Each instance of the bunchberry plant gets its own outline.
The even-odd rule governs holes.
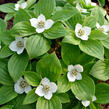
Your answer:
[[[10,3],[0,5],[0,11],[6,13],[5,19],[0,19],[0,109],[102,109],[101,104],[109,104],[109,85],[103,82],[109,80],[109,19],[106,11],[100,6],[104,6],[104,1],[99,0],[99,5],[95,3],[90,0],[38,0],[38,2],[35,0],[19,0],[16,4]],[[12,28],[8,28],[7,23],[10,19],[14,22]]]

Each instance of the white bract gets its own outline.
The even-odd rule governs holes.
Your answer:
[[[52,97],[54,92],[55,93],[57,90],[57,86],[54,82],[50,82],[50,80],[46,78],[43,78],[41,82],[41,86],[40,84],[36,89],[35,93],[40,96],[43,97],[43,95],[45,99],[50,100]]]
[[[46,20],[45,16],[42,14],[41,14],[37,17],[39,18],[34,18],[30,19],[31,27],[32,25],[35,29],[36,27],[36,32],[39,33],[41,33],[50,28],[51,28],[54,23],[54,21],[50,19],[48,19]]]
[[[16,40],[12,42],[9,46],[9,48],[13,51],[17,52],[17,54],[21,54],[24,50],[26,46],[26,40],[27,38],[16,37],[18,38],[14,39]]]
[[[78,2],[76,5],[76,7],[80,12],[84,13],[88,13],[87,10],[88,9],[83,9],[79,4]]]
[[[88,40],[88,36],[89,36],[91,32],[91,28],[86,26],[82,26],[81,24],[77,23],[75,29],[75,31],[76,37],[80,38],[82,40]]]
[[[101,30],[103,33],[107,35],[109,31],[109,25],[103,25],[101,26],[98,22],[96,25],[97,29]]]
[[[85,0],[85,3],[88,5],[95,6],[98,5],[90,0]]]
[[[68,71],[67,75],[68,79],[70,82],[74,82],[76,80],[82,80],[82,77],[81,72],[83,72],[83,67],[82,66],[78,64],[79,65],[72,66],[74,65],[69,65],[68,67]]]
[[[82,101],[83,106],[87,107],[88,106],[90,105],[90,101],[89,101],[85,100],[87,101]],[[92,101],[95,101],[96,99],[95,95],[94,97],[93,95]]]
[[[25,92],[26,93],[27,93],[32,90],[31,86],[29,85],[28,84],[25,79],[21,77],[15,84],[14,87],[15,92],[18,92],[16,93],[21,94]]]
[[[27,7],[27,2],[23,2],[25,3],[19,3],[15,4],[15,10],[18,11],[20,7],[21,8],[24,9]]]

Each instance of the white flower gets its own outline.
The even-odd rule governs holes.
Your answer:
[[[91,28],[86,26],[82,27],[82,25],[78,23],[77,22],[75,29],[75,33],[77,37],[83,40],[88,40],[88,36],[89,36],[91,32]]]
[[[74,82],[76,80],[82,80],[82,77],[81,72],[83,72],[83,67],[82,66],[78,64],[79,65],[72,66],[74,65],[69,65],[68,67],[68,71],[67,75],[68,79],[70,82]]]
[[[54,21],[50,19],[46,20],[45,16],[43,14],[39,14],[41,15],[37,17],[39,18],[34,18],[30,19],[31,26],[32,26],[37,29],[36,30],[37,33],[41,33],[50,28],[51,28],[54,23]]]
[[[87,107],[88,106],[90,105],[90,101],[89,101],[85,100],[87,101],[82,101],[83,106]],[[96,101],[96,97],[94,96],[93,95],[92,101]]]
[[[101,30],[103,33],[107,35],[109,33],[107,33],[109,30],[109,25],[102,25],[101,27],[99,23],[96,24],[97,29]]]
[[[27,6],[27,2],[22,3],[21,4],[19,3],[15,4],[15,10],[18,11],[19,9],[20,8],[25,9]]]
[[[85,2],[87,5],[96,6],[97,4],[93,2],[90,1],[92,0],[85,0]]]
[[[88,9],[83,9],[79,4],[78,2],[76,5],[76,7],[80,12],[84,13],[88,13],[87,10]]]
[[[13,51],[17,52],[17,54],[21,54],[24,50],[26,46],[26,39],[28,38],[24,38],[24,39],[20,37],[17,37],[15,41],[12,42],[9,46],[9,48]]]
[[[25,79],[22,78],[22,77],[15,83],[14,88],[15,92],[18,92],[16,93],[21,94],[25,92],[26,93],[27,93],[32,90],[31,86],[29,85],[28,84]]]
[[[40,84],[36,89],[35,93],[40,96],[43,97],[43,95],[45,99],[50,100],[52,97],[54,92],[55,93],[57,90],[57,86],[54,82],[50,82],[50,80],[46,78],[43,78],[41,82],[41,86]]]

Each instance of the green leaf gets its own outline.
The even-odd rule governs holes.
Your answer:
[[[35,90],[35,88],[31,90],[26,96],[23,102],[23,104],[30,104],[36,102],[39,96],[36,94],[35,93],[36,88]]]
[[[20,55],[15,54],[10,58],[8,64],[8,68],[10,75],[13,79],[15,81],[17,81],[22,75],[22,73],[26,68],[28,64],[29,59],[26,53],[24,53]]]
[[[98,79],[105,81],[109,79],[109,67],[108,69],[109,64],[109,60],[106,60],[102,61],[100,60],[96,62],[92,68],[90,72],[91,75]]]
[[[0,19],[0,32],[6,31],[6,26],[7,28],[6,22],[4,20]]]
[[[86,41],[81,41],[80,45],[79,46],[82,51],[89,55],[97,58],[102,60],[103,58],[104,60],[104,49],[102,45],[99,41],[93,40],[90,40]]]
[[[109,38],[106,39],[101,41],[101,42],[105,48],[109,49]]]
[[[41,78],[41,77],[38,73],[30,71],[26,71],[24,72],[23,73],[25,78],[28,83],[33,86],[38,86],[40,84]]]
[[[35,12],[36,16],[40,16],[38,15],[42,14],[46,16],[46,18],[49,18],[52,14],[54,10],[55,6],[55,0],[45,0],[47,1],[43,0],[40,0],[36,5],[34,10],[34,14]]]
[[[13,82],[8,72],[7,67],[7,63],[3,62],[4,61],[0,60],[0,84],[7,85],[13,85]]]
[[[1,107],[0,108],[1,109],[13,109],[14,106],[12,105],[5,105]]]
[[[17,93],[12,89],[14,89],[13,86],[2,86],[0,89],[0,105],[4,104],[10,101],[16,97],[17,95]]]
[[[6,14],[6,15],[4,19],[5,23],[6,22],[10,20],[14,17],[14,14],[13,13],[10,13]]]
[[[88,16],[90,17],[86,17],[84,20],[83,25],[86,26],[93,28],[95,27],[97,22],[95,17],[93,16]]]
[[[14,25],[12,29],[10,31],[11,36],[16,37],[22,37],[31,35],[36,33],[35,28],[31,26],[30,22],[26,21],[22,21],[24,22],[20,22]]]
[[[46,56],[39,61],[36,66],[36,70],[39,74],[40,72],[42,76],[45,77],[49,78],[51,81],[55,81],[58,80],[59,77],[62,71],[61,65],[60,62],[57,57],[55,53],[53,53],[51,54],[47,56]]]
[[[78,12],[67,21],[66,22],[68,26],[72,29],[75,29],[76,24],[78,23],[82,24],[83,21],[82,16],[80,12]],[[73,13],[73,10],[72,11]]]
[[[1,49],[0,54],[0,58],[6,58],[12,55],[13,53],[9,48],[8,46],[5,46]]]
[[[109,102],[109,85],[104,83],[100,83],[96,85],[96,94],[95,94],[97,98],[98,99],[94,102],[98,103],[103,104],[108,104]]]
[[[63,40],[62,41],[62,42],[75,45],[79,45],[81,40],[80,39],[76,37],[75,33],[71,33],[71,34],[65,36]]]
[[[68,81],[67,76],[66,74],[62,76],[58,79],[57,85],[58,83],[58,91],[56,92],[60,93],[64,93],[70,90],[71,86],[71,83]]]
[[[64,62],[66,65],[75,64],[77,60],[77,57],[78,59],[80,55],[80,51],[78,47],[78,46],[73,45],[64,43],[63,42],[61,51],[62,57],[62,58]],[[76,57],[76,58],[75,59],[75,57]]]
[[[25,8],[29,8],[33,5],[35,5],[33,4],[37,1],[35,0],[27,0],[27,7]]]
[[[44,36],[49,39],[54,39],[62,37],[68,34],[69,33],[65,30],[64,25],[61,24],[61,23],[57,23],[53,25],[53,27],[48,30],[47,29],[44,33]]]
[[[36,109],[62,109],[61,101],[60,100],[57,96],[53,96],[51,100],[49,100],[49,101],[45,99],[40,97],[37,102],[36,107]]]
[[[20,9],[16,14],[14,18],[14,24],[15,24],[22,21],[29,21],[30,18],[31,20],[31,17],[27,11],[23,9]]]
[[[59,98],[61,102],[62,103],[66,103],[70,102],[70,99],[68,94],[66,93],[61,93],[57,95]]]
[[[12,37],[11,36],[9,32],[10,31],[4,31],[6,32],[0,32],[0,39],[5,45],[9,45],[13,40],[16,40]]]
[[[101,25],[105,24],[104,23],[104,16],[102,12],[102,8],[98,6],[97,5],[94,9],[93,7],[92,13],[91,11],[92,16],[95,16],[97,22]]]
[[[102,7],[105,5],[105,0],[97,0]]]
[[[89,77],[85,75],[84,75],[82,79],[83,80],[74,81],[76,82],[72,83],[71,89],[75,96],[82,100],[92,100],[92,98],[95,93],[95,85],[93,80]]]
[[[13,3],[6,3],[8,4],[4,4],[0,5],[0,11],[6,13],[14,13],[15,12],[14,7],[15,9],[15,4]]]
[[[30,58],[36,58],[44,54],[50,49],[50,45],[48,40],[42,36],[40,35],[34,35],[30,37],[27,39],[26,45],[26,49]]]
[[[62,8],[62,9],[56,11],[52,17],[51,19],[56,22],[57,21],[66,21],[76,14],[77,13],[77,9],[76,8],[70,9],[66,9]],[[72,10],[73,10],[73,11],[72,12]]]
[[[98,30],[92,30],[91,34],[90,34],[89,38],[95,40],[102,40],[100,41],[104,40],[103,41],[106,39],[107,41],[108,35],[104,34],[102,31]]]
[[[8,104],[14,105],[14,108],[12,109],[35,109],[35,104],[28,104],[27,105],[25,104],[24,106],[23,102],[25,98],[25,94],[21,94],[18,96],[9,103]]]

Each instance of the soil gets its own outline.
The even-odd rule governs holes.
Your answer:
[[[48,52],[52,52],[55,51],[59,59],[60,57],[61,59],[61,55],[59,51],[60,51],[60,47],[61,47],[59,43],[59,41],[60,43],[62,39],[58,39],[60,40],[56,40],[52,43],[54,43],[54,45],[50,51]],[[0,0],[0,6],[1,4],[10,3],[15,3],[19,0]],[[105,6],[104,7],[104,8],[107,12],[109,15],[109,0],[105,0],[106,2]],[[11,20],[7,22],[8,27],[6,28],[9,29],[13,26],[13,19],[11,19]],[[109,104],[105,105],[100,105],[104,108],[102,109],[109,109]],[[0,18],[4,19],[4,18],[6,14],[1,12],[0,13]],[[97,3],[98,4],[97,0],[92,0],[92,1]],[[109,81],[104,82],[108,84],[109,84]],[[38,0],[35,1],[37,2]],[[103,81],[98,81],[101,82]],[[57,42],[57,43],[56,44],[56,42]]]

